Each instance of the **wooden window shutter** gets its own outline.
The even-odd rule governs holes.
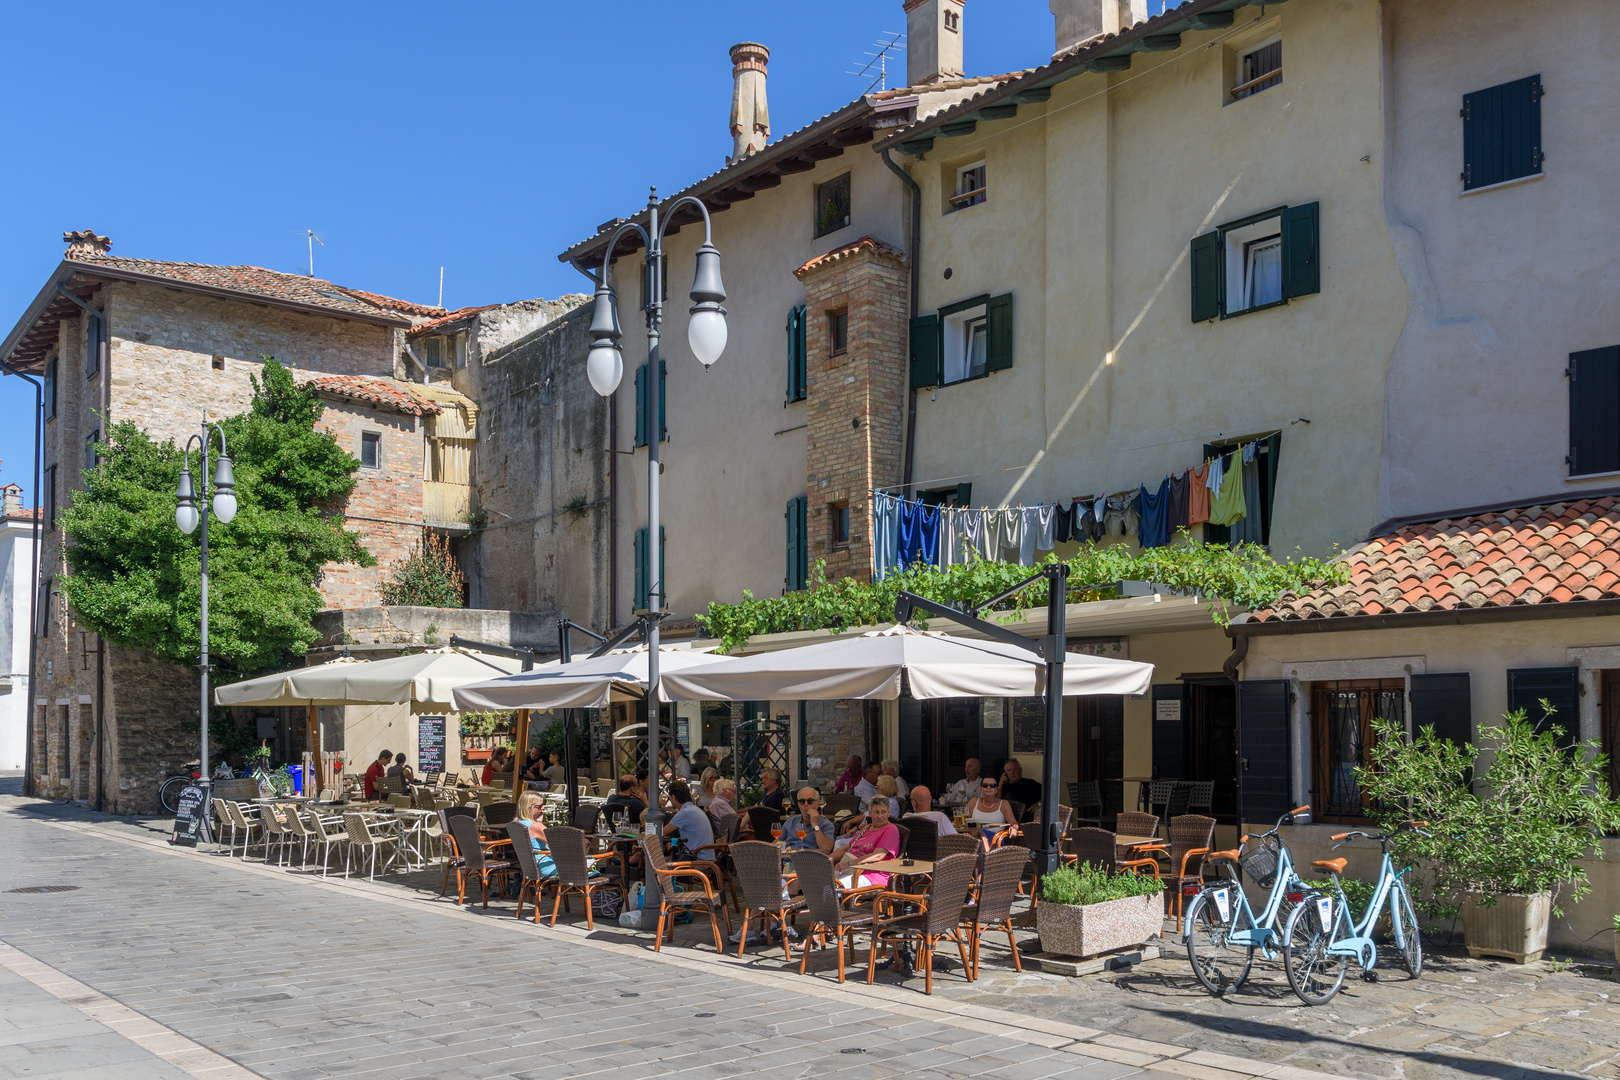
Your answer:
[[[1577,744],[1580,728],[1578,667],[1552,667],[1546,668],[1508,670],[1508,710],[1523,709],[1538,733],[1559,728],[1558,744],[1566,749]],[[1541,704],[1543,699],[1555,710],[1551,716],[1545,714]]]
[[[647,403],[647,364],[637,366],[635,377],[635,447],[648,446]]]
[[[807,584],[808,545],[807,540],[807,496],[801,496],[788,500],[786,508],[786,559],[785,592],[803,590]]]
[[[1220,245],[1218,233],[1211,232],[1193,238],[1190,247],[1191,279],[1191,320],[1196,323],[1217,319],[1221,313],[1220,282]]]
[[[43,397],[46,419],[56,418],[57,412],[57,381],[58,361],[53,359],[46,365],[44,375]]]
[[[990,297],[986,304],[987,328],[986,372],[1009,369],[1013,363],[1013,296],[1009,293]]]
[[[1413,731],[1432,725],[1438,737],[1450,740],[1460,746],[1472,745],[1473,731],[1471,716],[1470,675],[1463,673],[1416,674],[1411,676],[1409,698]]]
[[[1540,102],[1542,90],[1539,74],[1464,95],[1462,113],[1464,125],[1464,162],[1461,176],[1465,192],[1541,172]]]
[[[103,329],[104,323],[100,316],[86,314],[85,371],[86,378],[94,377],[100,370],[101,345],[104,336]]]
[[[941,321],[937,313],[913,317],[910,321],[909,353],[910,361],[910,387],[914,389],[938,386],[942,381]]]
[[[958,483],[956,490],[955,502],[958,507],[967,507],[971,505],[972,483]]]
[[[1287,680],[1242,681],[1238,685],[1239,802],[1241,822],[1271,824],[1293,807],[1291,760],[1292,728],[1289,715],[1290,694]]]
[[[1320,288],[1319,227],[1319,202],[1285,208],[1282,217],[1283,296],[1291,298],[1318,293]]]
[[[787,401],[793,402],[806,398],[807,380],[807,347],[806,342],[807,322],[805,305],[796,305],[790,312],[786,329],[788,360]]]
[[[1620,345],[1572,353],[1566,374],[1569,382],[1569,454],[1566,459],[1569,475],[1574,476],[1620,471]]]
[[[634,601],[633,606],[635,610],[645,610],[648,605],[647,542],[648,532],[647,528],[638,528],[634,534]]]

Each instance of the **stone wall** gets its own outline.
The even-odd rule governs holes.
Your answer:
[[[538,613],[480,609],[453,609],[406,606],[378,606],[344,610],[329,610],[316,613],[313,623],[320,636],[311,649],[338,649],[345,645],[372,646],[447,645],[452,634],[487,643],[528,648],[555,654],[557,643],[555,620]],[[366,658],[380,658],[368,652]]]
[[[805,744],[805,762],[808,779],[825,793],[830,792],[833,784],[843,771],[848,756],[853,753],[865,759],[866,733],[864,701],[850,699],[828,701],[806,701],[805,706],[805,722],[803,735]]]
[[[348,528],[362,535],[364,545],[378,563],[370,568],[352,564],[330,564],[323,568],[319,588],[327,605],[336,609],[380,605],[379,583],[390,577],[394,567],[415,552],[423,537],[422,485],[425,445],[421,418],[342,401],[329,401],[318,426],[332,433],[344,449],[359,459],[363,433],[379,433],[379,468],[360,467],[356,474],[356,487],[339,510],[345,517]]]
[[[200,689],[198,671],[159,659],[149,651],[107,647],[106,741],[105,758],[107,772],[104,790],[113,813],[153,813],[159,810],[158,789],[161,781],[182,771],[184,764],[199,757],[200,745],[198,714]],[[210,768],[217,764],[217,751],[211,749]]]

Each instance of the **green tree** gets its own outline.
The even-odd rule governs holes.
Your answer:
[[[324,605],[315,585],[323,565],[339,561],[372,566],[376,562],[331,508],[351,492],[359,462],[340,447],[332,435],[314,427],[325,406],[311,390],[296,383],[287,369],[266,355],[249,412],[223,420],[234,467],[238,512],[230,524],[210,520],[210,658],[235,675],[249,676],[284,666],[318,637],[311,618]],[[129,421],[113,424],[98,465],[84,473],[85,488],[61,514],[69,573],[61,587],[81,624],[119,646],[148,649],[170,661],[195,664],[199,656],[200,547],[198,537],[181,534],[174,521],[175,494],[183,453],[173,440],[157,442]],[[203,486],[195,454],[191,456],[194,481]]]

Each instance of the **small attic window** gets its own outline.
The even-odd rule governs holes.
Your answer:
[[[356,299],[345,294],[327,290],[316,290],[317,294],[331,299],[349,303],[354,303]]]

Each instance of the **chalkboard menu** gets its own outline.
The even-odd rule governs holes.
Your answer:
[[[170,844],[195,847],[199,841],[211,841],[208,825],[208,815],[210,811],[209,789],[197,784],[191,784],[183,788],[179,800]]]
[[[1036,697],[1011,699],[1013,754],[1041,754],[1045,752],[1046,733],[1045,728],[1045,698]]]
[[[445,772],[445,731],[446,719],[442,716],[419,716],[418,722],[417,774]]]

